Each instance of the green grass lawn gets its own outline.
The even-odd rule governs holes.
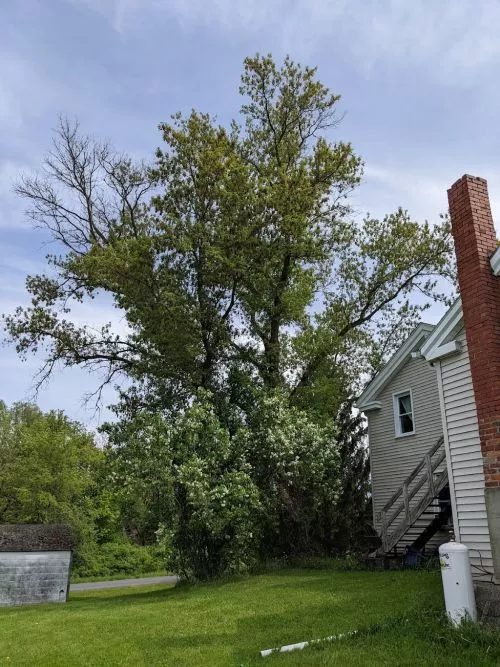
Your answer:
[[[457,633],[442,633],[434,620],[428,623],[429,629],[414,629],[411,623],[384,627],[378,632],[339,641],[319,649],[313,648],[294,653],[261,658],[258,650],[284,644],[373,626],[422,606],[430,613],[443,607],[439,572],[340,572],[321,570],[288,570],[231,581],[193,586],[133,588],[71,594],[69,603],[0,610],[0,664],[48,666],[95,665],[173,665],[177,666],[280,665],[500,665],[500,647],[482,646]]]

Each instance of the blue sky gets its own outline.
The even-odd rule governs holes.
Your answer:
[[[12,193],[12,184],[21,172],[36,169],[48,147],[58,113],[78,118],[84,130],[111,141],[119,150],[148,160],[160,140],[156,125],[175,111],[194,108],[216,114],[223,123],[237,114],[240,102],[237,92],[243,57],[261,52],[281,58],[287,53],[300,62],[318,66],[321,80],[342,97],[341,108],[346,118],[334,134],[350,141],[366,162],[365,179],[354,201],[358,210],[380,216],[402,205],[416,218],[434,220],[447,209],[446,188],[465,172],[488,178],[494,215],[500,208],[500,131],[500,89],[498,85],[500,10],[499,0],[421,0],[417,3],[397,0],[2,0],[0,11],[0,312],[8,312],[25,301],[24,282],[26,275],[42,269],[46,249],[44,234],[31,228],[23,215],[23,205]],[[44,409],[59,407],[86,424],[96,425],[107,416],[82,405],[82,397],[96,387],[97,379],[77,370],[59,372],[36,399]],[[38,360],[21,363],[11,348],[0,348],[1,397],[8,402],[29,398]],[[98,323],[112,320],[120,327],[118,316],[102,301],[78,312],[81,320]],[[435,321],[442,312],[435,308],[429,318]]]

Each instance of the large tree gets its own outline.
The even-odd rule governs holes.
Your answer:
[[[0,523],[69,523],[83,541],[96,540],[109,537],[113,532],[119,532],[118,515],[110,512],[103,483],[104,454],[95,444],[93,438],[79,424],[72,422],[61,412],[43,413],[34,405],[19,403],[9,408],[0,400]]]
[[[380,220],[355,218],[349,209],[348,196],[361,180],[363,164],[348,142],[331,140],[338,131],[338,95],[332,94],[316,77],[316,71],[287,59],[278,67],[271,57],[246,58],[240,89],[243,100],[239,119],[226,128],[204,113],[179,114],[160,126],[164,140],[152,166],[136,165],[90,137],[82,136],[77,126],[61,121],[42,174],[22,179],[17,190],[29,203],[31,217],[59,244],[60,254],[48,257],[49,272],[26,279],[32,303],[5,317],[7,333],[21,355],[44,348],[46,360],[40,378],[46,378],[57,363],[104,371],[103,383],[128,378],[120,399],[122,412],[144,407],[171,411],[187,405],[200,387],[245,406],[251,385],[283,389],[299,407],[325,405],[333,416],[356,382],[381,364],[438,294],[438,279],[449,276],[451,252],[447,226],[417,223],[402,208]],[[129,327],[124,335],[114,332],[111,324],[96,330],[72,322],[72,306],[102,293],[108,293]]]

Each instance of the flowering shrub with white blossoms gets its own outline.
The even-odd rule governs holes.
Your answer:
[[[324,518],[335,506],[339,490],[339,455],[333,427],[318,425],[304,412],[287,404],[286,397],[279,393],[256,392],[253,408],[247,416],[232,414],[231,429],[220,418],[210,392],[200,392],[190,407],[173,421],[159,428],[157,414],[153,429],[145,428],[141,418],[136,421],[141,424],[137,439],[154,439],[155,457],[161,470],[150,469],[150,474],[164,499],[161,524],[156,534],[170,568],[189,579],[205,579],[226,574],[246,572],[258,559],[307,550]],[[152,451],[152,443],[143,442],[145,452]]]
[[[227,429],[221,425],[207,393],[200,393],[198,399],[175,423],[168,446],[171,456],[174,483],[175,513],[158,531],[158,538],[165,551],[172,569],[187,578],[207,579],[218,575],[244,572],[254,563],[258,545],[257,535],[261,506],[258,489],[252,478],[250,466],[236,449]]]
[[[262,541],[260,551],[262,557],[289,555],[292,548],[297,554],[309,550],[314,542],[314,532],[335,507],[340,488],[339,479],[339,451],[332,424],[323,426],[313,421],[307,413],[289,405],[285,397],[279,391],[269,394],[263,394],[257,401],[246,428],[239,431],[235,437],[252,469],[252,477],[259,489],[263,512],[261,526]]]

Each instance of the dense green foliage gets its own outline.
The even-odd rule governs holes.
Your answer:
[[[338,553],[342,554],[379,544],[370,540],[375,534],[372,524],[372,512],[369,477],[369,463],[366,445],[366,427],[361,414],[354,414],[352,403],[347,402],[342,405],[336,418],[337,432],[337,439],[339,450],[339,496],[333,511],[325,509],[321,516],[324,522],[323,534],[321,543],[326,547],[327,553]]]
[[[158,487],[155,521],[145,521],[143,532],[150,523],[162,526],[157,533],[172,570],[199,578],[244,571],[253,565],[258,557],[280,556],[286,553],[300,553],[313,543],[319,520],[327,506],[334,510],[339,491],[338,465],[339,457],[333,430],[310,420],[305,412],[290,407],[281,394],[256,396],[254,410],[247,420],[233,414],[230,428],[224,426],[213,405],[212,395],[202,391],[191,407],[173,423],[143,414],[133,422],[127,422],[125,435],[120,424],[108,428],[112,443],[117,443],[110,450],[110,458],[116,470],[118,484],[125,496],[132,499],[142,487],[149,498],[152,486],[144,476],[150,468],[141,463],[154,452],[154,461],[161,462],[152,480]]]
[[[77,424],[70,421],[61,413],[52,412],[44,415],[35,405],[17,404],[10,409],[0,402],[0,523],[69,523],[76,531],[81,541],[99,539],[102,535],[116,530],[118,515],[110,515],[105,498],[101,496],[101,478],[103,473],[104,455],[95,445],[92,437]]]
[[[367,471],[361,424],[352,416],[351,401],[362,383],[396,347],[434,299],[447,300],[437,289],[439,281],[452,275],[448,224],[417,223],[402,208],[380,220],[356,218],[349,209],[349,195],[362,179],[362,161],[347,141],[331,139],[337,130],[339,97],[318,80],[316,70],[285,59],[280,67],[269,57],[246,58],[240,86],[242,101],[239,118],[226,127],[204,113],[177,114],[160,126],[163,142],[152,165],[136,165],[62,120],[41,176],[23,178],[16,189],[30,204],[30,215],[58,245],[59,254],[49,256],[47,273],[26,279],[32,303],[5,317],[6,332],[21,356],[44,349],[43,382],[57,364],[99,370],[105,383],[120,381],[116,424],[109,427],[111,476],[125,530],[136,541],[149,544],[160,527],[162,545],[177,568],[200,577],[246,569],[256,557],[321,551],[329,553],[355,548],[363,537],[367,505]],[[76,325],[71,315],[75,306],[106,294],[127,325],[120,334],[107,324],[100,329]]]
[[[59,412],[42,413],[36,406],[20,403],[8,408],[0,401],[0,523],[26,524],[35,523],[65,523],[71,526],[78,541],[73,561],[73,572],[78,576],[95,576],[145,573],[164,568],[165,560],[156,549],[136,546],[128,541],[123,532],[121,510],[117,493],[109,478],[105,452],[96,446],[92,435]]]
[[[91,579],[112,577],[119,575],[133,577],[163,570],[165,566],[165,560],[158,547],[149,546],[139,546],[124,540],[120,541],[116,541],[99,544],[87,544],[77,552],[77,557],[72,569],[73,577],[77,579],[82,578]]]
[[[213,395],[202,390],[191,407],[174,421],[146,412],[138,413],[134,419],[106,426],[109,439],[108,462],[126,530],[132,538],[149,545],[159,539],[170,569],[188,576],[204,578],[218,574],[245,571],[257,561],[301,555],[332,555],[366,548],[371,522],[368,488],[369,467],[364,439],[365,431],[361,416],[353,416],[351,403],[344,403],[335,425],[330,421],[320,424],[307,412],[290,405],[282,393],[255,392],[252,407],[247,414],[214,407]]]
[[[31,204],[30,215],[60,244],[62,254],[48,257],[50,272],[26,280],[33,303],[6,318],[7,331],[21,354],[43,348],[46,352],[45,373],[57,362],[105,370],[107,381],[121,374],[130,378],[130,388],[123,391],[120,413],[126,415],[134,406],[172,410],[183,408],[199,387],[241,398],[234,392],[252,382],[267,388],[284,387],[296,401],[324,402],[335,415],[344,391],[392,350],[438,294],[435,289],[439,276],[450,276],[451,248],[447,226],[416,223],[401,209],[381,220],[358,220],[350,214],[347,197],[362,177],[362,162],[348,142],[328,140],[337,125],[338,98],[316,79],[316,70],[285,60],[281,68],[269,57],[246,58],[240,91],[243,97],[240,118],[225,129],[205,114],[176,115],[161,127],[163,142],[152,168],[132,164],[62,121],[42,176],[23,178],[17,190]],[[103,292],[110,294],[130,328],[119,336],[107,325],[99,333],[87,326],[77,327],[68,316],[74,304]],[[423,297],[417,304],[411,297],[417,292]]]
[[[445,667],[495,666],[500,662],[500,632],[477,626],[454,631],[441,621],[439,615],[443,606],[439,573],[399,572],[338,572],[295,570],[193,586],[124,589],[70,594],[70,604],[0,610],[0,654],[2,661],[17,665],[64,666],[70,665],[109,666],[173,665],[181,667],[252,665],[341,665],[347,667],[422,665]],[[258,651],[288,643],[323,637],[361,629],[359,635],[332,644],[262,659]]]
[[[261,507],[258,488],[252,480],[250,467],[227,429],[223,427],[213,409],[208,397],[202,396],[175,424],[165,440],[165,445],[170,454],[175,509],[161,526],[159,533],[160,541],[174,570],[187,577],[193,576],[204,579],[225,573],[241,572],[247,569],[253,562],[256,541],[254,532],[259,524],[258,517]]]
[[[255,483],[260,492],[263,514],[260,551],[261,557],[278,556],[308,552],[321,546],[321,523],[325,516],[331,517],[335,510],[340,489],[339,470],[339,454],[334,426],[330,423],[318,424],[307,412],[290,405],[283,396],[275,393],[256,400],[249,414],[246,428],[240,430],[238,434],[241,446],[250,465]]]

